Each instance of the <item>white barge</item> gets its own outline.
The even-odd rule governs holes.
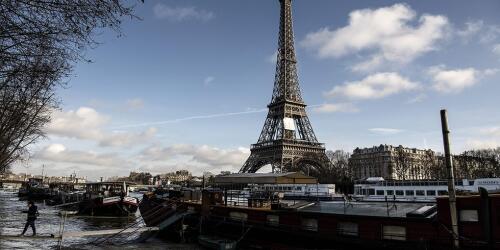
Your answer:
[[[448,195],[448,188],[446,180],[385,180],[381,177],[371,177],[354,185],[354,193],[353,197],[355,200],[370,201],[395,201],[418,202],[435,202],[437,196]],[[458,192],[474,193],[478,192],[479,187],[483,187],[490,192],[500,191],[500,178],[484,178],[472,180],[464,179],[456,181],[455,185]]]

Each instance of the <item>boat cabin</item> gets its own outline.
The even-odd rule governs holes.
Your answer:
[[[448,195],[448,188],[446,180],[385,180],[379,177],[377,178],[371,177],[354,185],[354,197],[356,197],[364,200],[377,201],[383,201],[386,199],[404,201],[411,201],[434,202],[438,196]],[[456,190],[460,193],[477,193],[480,187],[484,188],[488,191],[492,192],[500,190],[500,178],[486,178],[482,179],[470,180],[466,179],[458,180],[455,183]]]
[[[129,192],[129,187],[135,184],[130,182],[97,182],[93,183],[86,183],[86,194],[91,197],[88,198],[103,197],[127,196],[128,196]]]

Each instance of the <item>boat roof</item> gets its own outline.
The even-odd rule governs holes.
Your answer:
[[[215,181],[216,184],[316,184],[318,180],[314,177],[308,176],[303,174],[299,172],[287,172],[283,173],[238,173],[226,175],[216,176]]]
[[[361,216],[393,217],[394,218],[407,218],[407,214],[429,205],[425,203],[388,203],[390,208],[395,204],[397,209],[393,208],[389,210],[389,216],[387,212],[388,211],[386,202],[355,202],[345,203],[342,201],[333,201],[331,202],[320,202],[310,206],[299,209],[300,212],[335,214],[348,215]],[[433,215],[429,215],[428,219]],[[435,206],[435,203],[430,204]]]
[[[87,185],[123,185],[124,182],[122,181],[106,181],[104,182],[96,182],[84,183]],[[133,185],[137,185],[135,183],[131,182],[125,182],[127,186]]]

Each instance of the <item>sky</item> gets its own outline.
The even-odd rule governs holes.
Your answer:
[[[273,88],[279,21],[279,2],[271,0],[180,0],[136,2],[136,13],[141,20],[124,19],[122,36],[110,30],[100,30],[95,36],[100,45],[85,52],[85,57],[93,61],[77,63],[66,87],[57,91],[61,101],[61,110],[55,112],[51,123],[46,126],[47,138],[32,146],[31,159],[14,166],[15,172],[41,173],[42,169],[49,175],[68,175],[73,173],[95,180],[100,177],[125,176],[131,171],[145,171],[158,174],[187,168],[196,175],[205,172],[238,171],[248,156],[250,144],[257,141],[265,119]],[[308,107],[307,111],[318,140],[329,150],[351,151],[355,148],[387,144],[443,151],[439,110],[445,107],[448,111],[452,151],[459,154],[462,150],[500,147],[500,26],[500,1],[365,1],[293,0],[295,43],[302,96]]]

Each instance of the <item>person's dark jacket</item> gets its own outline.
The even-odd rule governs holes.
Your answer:
[[[37,219],[38,212],[37,207],[36,205],[31,205],[28,210],[22,212],[27,213],[27,220],[29,221],[33,221]]]

